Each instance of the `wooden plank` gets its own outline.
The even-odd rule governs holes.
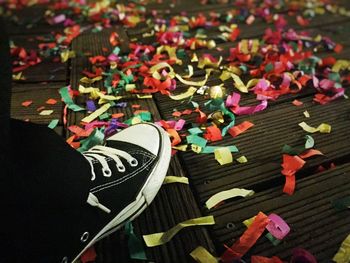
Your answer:
[[[182,221],[192,218],[202,216],[198,208],[190,188],[182,185],[175,184],[163,187],[159,194],[151,205],[135,222],[136,231],[139,235],[149,233],[156,231],[164,231]],[[208,248],[209,250],[214,251],[212,243],[205,228],[200,227],[196,229],[189,229],[181,233],[166,245],[152,249],[147,249],[148,257],[159,262],[178,262],[177,259],[181,257],[186,263],[189,259],[189,252],[197,246],[201,245]],[[110,31],[105,31],[98,34],[83,34],[73,41],[72,49],[81,54],[87,53],[91,56],[98,55],[102,53],[102,47],[106,47],[110,52],[111,48],[109,41],[108,42]],[[125,115],[125,119],[131,117],[133,114],[132,104],[137,104],[141,105],[141,109],[147,110],[152,113],[154,121],[159,120],[160,116],[157,107],[152,99],[141,99],[130,98],[126,100],[128,107],[120,109],[116,108],[112,112],[123,112]],[[87,57],[80,56],[72,60],[71,83],[73,88],[77,88],[81,75],[81,71],[86,68],[91,70],[91,66],[88,62]],[[172,159],[168,175],[184,176],[184,172],[176,156]],[[105,258],[113,259],[115,254],[121,252],[117,249],[113,250],[107,250],[108,245],[97,252]],[[69,124],[76,124],[82,119],[85,113],[75,113],[71,112],[69,115]],[[103,83],[97,83],[93,86],[103,89]]]
[[[225,243],[230,246],[243,232],[246,228],[241,221],[256,215],[260,210],[267,214],[272,213],[276,213],[282,217],[291,227],[291,233],[277,246],[273,246],[266,238],[261,237],[255,246],[247,253],[247,259],[251,255],[278,256],[286,260],[290,258],[292,248],[297,247],[302,247],[308,250],[315,255],[319,262],[329,262],[336,252],[342,241],[348,234],[350,223],[349,210],[338,211],[332,205],[333,201],[349,196],[350,192],[350,164],[347,163],[330,170],[320,173],[298,180],[296,193],[291,197],[281,193],[281,189],[277,186],[272,185],[270,189],[259,192],[252,196],[242,199],[231,200],[222,206],[212,209],[209,213],[214,215],[216,219],[216,224],[213,229],[218,242],[221,244]],[[236,212],[226,212],[229,205]],[[228,228],[227,223],[233,223],[234,227]]]
[[[17,119],[24,120],[28,120],[32,122],[40,124],[47,125],[54,119],[59,119],[59,124],[55,130],[58,134],[63,135],[62,118],[62,113],[63,105],[61,101],[61,98],[58,92],[58,89],[64,86],[64,83],[51,83],[49,84],[37,84],[33,85],[27,84],[17,84],[13,86],[12,90],[11,113],[11,117]],[[55,111],[50,115],[46,116],[39,115],[38,108],[44,106],[46,110],[51,110]],[[27,107],[21,106],[22,102],[29,100],[34,101],[31,105]],[[57,100],[57,104],[51,105],[46,104],[46,101],[51,98]]]

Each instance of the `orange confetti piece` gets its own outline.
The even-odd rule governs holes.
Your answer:
[[[295,187],[295,175],[297,171],[301,169],[304,165],[305,161],[298,156],[292,156],[287,154],[283,154],[283,161],[282,165],[283,169],[281,172],[286,178],[285,184],[283,190],[283,192],[288,194],[291,195],[294,193]]]
[[[112,118],[121,118],[125,116],[125,114],[123,113],[114,113],[113,115],[112,113]]]
[[[165,130],[167,131],[171,138],[171,146],[174,146],[180,143],[181,141],[181,139],[178,133],[175,129],[169,129]]]
[[[57,102],[57,100],[51,98],[47,100],[46,103],[47,104],[51,105],[55,105]]]
[[[340,44],[336,44],[335,49],[334,47],[334,52],[339,53],[343,50],[343,46]]]
[[[292,105],[299,106],[303,105],[303,102],[300,101],[295,99],[295,101],[294,99],[292,103],[294,104]]]
[[[30,100],[29,100],[27,101],[25,101],[20,104],[25,107],[31,106],[30,105],[34,102]]]
[[[133,109],[137,109],[141,108],[141,105],[137,104],[133,104],[132,107]]]
[[[250,128],[254,126],[254,124],[248,121],[244,121],[244,122],[229,129],[228,132],[234,137],[235,137],[244,132]]]
[[[207,127],[206,131],[208,132],[203,137],[209,141],[213,142],[217,141],[222,140],[221,130],[218,127],[214,126],[209,126],[211,127]]]
[[[118,45],[118,39],[119,37],[117,33],[116,32],[112,32],[110,35],[110,36],[109,40],[112,46],[114,46]]]
[[[176,111],[172,113],[172,116],[177,117],[179,117],[183,114],[181,113],[182,112]]]
[[[303,159],[309,158],[316,155],[323,155],[323,153],[321,151],[313,149],[311,149],[301,154],[299,154],[299,157]]]

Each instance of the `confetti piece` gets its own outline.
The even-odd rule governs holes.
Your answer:
[[[313,149],[309,149],[309,150],[301,154],[299,154],[299,157],[303,159],[306,159],[316,155],[323,155],[323,153],[317,150]]]
[[[68,107],[70,109],[74,111],[81,111],[85,110],[85,109],[81,107],[74,103],[69,93],[69,91],[68,86],[60,89],[59,92],[60,93],[62,98],[64,102]]]
[[[166,176],[164,181],[163,184],[177,183],[188,184],[189,184],[189,181],[187,177],[181,176]]]
[[[310,118],[310,115],[308,111],[304,111],[303,113],[306,118]]]
[[[233,137],[237,137],[240,134],[244,132],[250,128],[254,126],[254,124],[248,121],[244,121],[244,122],[229,129],[228,131]]]
[[[125,225],[125,233],[128,237],[128,245],[130,257],[132,259],[143,260],[147,260],[147,258],[144,247],[143,246],[142,241],[138,238],[134,232],[134,228],[132,224],[132,222],[128,221]]]
[[[285,184],[283,190],[283,192],[288,194],[291,195],[294,193],[295,185],[295,175],[297,171],[301,169],[304,165],[305,161],[298,156],[293,156],[285,154],[283,154],[283,161],[282,165],[283,169],[281,172],[286,178]]]
[[[190,86],[201,87],[205,85],[212,71],[212,69],[208,69],[207,68],[206,73],[204,80],[200,81],[189,81],[184,79],[179,75],[177,74],[175,75],[178,80],[184,84]]]
[[[243,197],[252,196],[254,193],[254,191],[241,188],[233,188],[233,189],[222,191],[210,197],[206,202],[206,206],[209,210],[210,209],[214,207],[221,202],[231,198],[238,197]]]
[[[55,111],[51,110],[43,110],[41,111],[40,111],[39,115],[46,116],[50,115]]]
[[[173,146],[172,148],[177,150],[184,151],[185,153],[186,149],[187,151],[188,145],[179,145],[177,146]]]
[[[197,88],[193,87],[189,87],[187,91],[183,93],[176,95],[169,95],[170,98],[174,100],[182,100],[189,97],[193,96],[197,90]]]
[[[205,133],[204,138],[211,142],[219,141],[222,140],[222,136],[221,131],[218,127],[214,126],[208,126],[206,130],[206,135]]]
[[[190,254],[191,256],[196,262],[201,263],[218,263],[219,261],[203,247],[202,246],[198,246],[197,248],[193,250]]]
[[[324,123],[320,124],[317,128],[310,126],[304,122],[300,122],[302,123],[299,123],[299,126],[303,128],[303,130],[304,130],[310,133],[320,132],[321,133],[330,133],[331,131],[331,126],[328,124]]]
[[[203,148],[201,153],[206,153],[204,154],[210,153],[214,153],[216,149],[223,147],[221,146],[207,146]],[[236,146],[232,145],[233,146],[226,146],[226,148],[228,148],[231,153],[235,153],[239,152],[238,148]]]
[[[233,160],[231,152],[229,148],[227,147],[219,147],[214,150],[214,154],[215,158],[219,163],[221,165],[232,163]]]
[[[281,259],[275,256],[271,258],[269,258],[261,256],[252,256],[251,259],[251,263],[284,263]]]
[[[87,123],[89,123],[101,115],[108,110],[111,106],[109,103],[107,103],[105,104],[97,110],[88,116],[82,119],[81,121]]]
[[[345,210],[350,208],[350,196],[343,198],[335,200],[336,201],[332,201],[332,204],[337,210],[342,211],[340,210]]]
[[[290,228],[286,222],[279,216],[273,213],[268,216],[268,217],[270,220],[266,228],[274,237],[280,240],[282,240],[290,232]]]
[[[48,126],[48,128],[52,129],[56,128],[57,124],[58,126],[59,120],[58,119],[55,119],[51,120],[51,121]]]
[[[48,99],[46,102],[46,104],[53,105],[57,104],[57,100],[50,98],[52,99]]]
[[[341,245],[338,251],[333,258],[333,262],[334,261],[337,263],[346,263],[350,262],[350,235],[348,235],[344,240]]]
[[[93,262],[95,261],[97,256],[94,246],[89,247],[82,255],[81,254],[80,261],[83,263]]]
[[[317,261],[316,259],[311,253],[304,249],[300,248],[296,248],[292,250],[292,257],[290,260],[291,263],[304,262],[313,263],[317,263]]]
[[[153,247],[157,246],[162,245],[168,242],[182,229],[187,227],[205,225],[211,225],[215,224],[214,217],[212,216],[208,216],[204,217],[201,217],[188,220],[185,221],[178,224],[169,230],[165,232],[163,232],[147,235],[143,235],[144,240],[147,246],[149,247]]]
[[[300,101],[295,99],[296,100],[293,100],[292,104],[296,106],[299,106],[303,105],[303,102]]]
[[[202,147],[202,148],[206,146],[207,142],[207,140],[197,135],[193,134],[194,135],[190,135],[186,136],[187,143],[192,144],[198,145],[198,146]]]
[[[29,100],[27,101],[25,101],[20,104],[25,107],[31,106],[30,105],[34,102],[30,100]]]
[[[307,135],[305,136],[306,140],[305,145],[305,149],[309,149],[314,147],[314,141],[313,137],[309,136],[311,135]]]
[[[253,222],[243,234],[230,248],[228,247],[221,257],[221,260],[225,263],[229,263],[236,258],[240,258],[255,244],[258,239],[263,233],[265,229],[269,222],[268,217],[264,213],[260,212],[255,218]]]
[[[248,161],[248,159],[244,156],[240,156],[242,157],[237,158],[236,161],[242,164],[243,163],[247,163]]]

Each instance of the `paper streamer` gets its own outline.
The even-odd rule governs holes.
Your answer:
[[[166,176],[164,180],[163,184],[180,183],[185,184],[189,184],[189,179],[187,177],[181,176]]]
[[[206,73],[204,80],[200,81],[189,81],[184,79],[179,75],[177,74],[175,75],[177,79],[181,82],[186,85],[198,87],[204,86],[206,83],[212,71],[212,69],[208,69],[207,68]]]
[[[220,164],[221,165],[232,163],[233,161],[232,155],[230,149],[227,147],[221,147],[214,150],[214,154],[215,158]]]
[[[201,263],[218,263],[219,261],[203,247],[202,246],[198,246],[197,248],[193,250],[190,254],[191,256],[196,262]]]
[[[253,222],[243,234],[231,247],[227,249],[221,257],[221,260],[225,263],[231,263],[234,258],[240,258],[255,244],[258,239],[263,233],[269,221],[268,217],[264,213],[260,212],[255,218]]]
[[[221,146],[207,146],[205,147],[204,147],[200,153],[214,153],[216,149],[223,147]],[[236,146],[232,145],[233,146],[226,146],[228,147],[225,147],[229,149],[231,153],[235,153],[239,152],[238,148]]]
[[[329,124],[323,123],[321,124],[316,128],[313,127],[308,125],[308,124],[304,122],[300,122],[302,123],[299,123],[299,126],[303,128],[303,130],[304,130],[310,133],[320,132],[321,133],[330,133],[331,131],[331,126]]]
[[[249,190],[241,188],[233,188],[233,189],[222,191],[214,195],[207,200],[206,203],[207,208],[210,209],[212,208],[221,202],[231,198],[238,197],[244,197],[251,196],[255,193],[253,190]]]
[[[214,217],[212,216],[207,216],[205,217],[201,217],[188,220],[185,221],[178,224],[169,230],[165,232],[163,232],[147,235],[143,235],[144,240],[147,246],[149,247],[153,247],[161,245],[166,243],[170,241],[178,232],[184,228],[194,226],[207,225],[211,225],[215,224]]]
[[[350,235],[348,235],[342,243],[338,251],[334,257],[333,256],[333,261],[335,261],[337,263],[349,263],[350,261]]]
[[[111,106],[111,104],[107,103],[105,104],[101,107],[88,116],[82,119],[82,122],[89,123],[101,115],[108,110]]]
[[[192,95],[196,92],[197,88],[193,87],[190,87],[186,92],[176,95],[169,95],[170,98],[174,100],[182,100],[189,97],[194,96]]]

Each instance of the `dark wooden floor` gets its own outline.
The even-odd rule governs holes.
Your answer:
[[[313,253],[320,262],[329,262],[338,249],[342,241],[350,232],[350,210],[337,211],[332,204],[333,201],[350,195],[350,101],[343,98],[326,105],[313,104],[313,90],[291,96],[287,95],[269,104],[268,109],[258,114],[238,116],[237,123],[248,120],[255,124],[254,129],[236,138],[227,135],[221,142],[212,145],[236,145],[248,159],[249,163],[219,166],[212,155],[198,155],[191,151],[179,153],[172,159],[168,175],[189,177],[190,185],[176,184],[164,185],[151,206],[133,223],[139,236],[164,231],[185,220],[206,215],[214,215],[216,223],[213,227],[199,227],[183,230],[168,243],[162,246],[146,249],[150,262],[194,262],[188,254],[199,245],[206,248],[213,254],[219,256],[224,250],[224,244],[231,245],[246,230],[242,221],[256,215],[260,211],[279,214],[291,227],[291,233],[280,245],[274,246],[266,238],[260,238],[254,247],[249,251],[246,262],[249,262],[249,255],[277,256],[285,260],[289,259],[293,248],[302,247]],[[66,139],[69,135],[62,122],[63,104],[48,105],[44,102],[51,97],[60,101],[58,89],[69,84],[76,88],[83,69],[91,67],[85,56],[78,56],[65,64],[54,62],[49,58],[23,72],[25,80],[14,81],[12,101],[12,117],[20,119],[28,119],[33,122],[47,124],[53,119],[60,119],[59,125],[54,130]],[[305,133],[297,124],[305,120],[303,113],[307,109],[312,117],[307,122],[314,127],[323,122],[332,124],[331,134],[313,134],[317,147],[325,156],[312,158],[297,176],[297,187],[294,195],[288,196],[282,193],[284,178],[281,174],[281,149],[284,144],[299,146]],[[343,52],[339,54],[323,51],[317,55],[323,57],[330,55],[340,58],[350,59],[350,17],[328,14],[326,18],[317,16],[307,27],[302,27],[293,21],[289,22],[296,30],[309,32],[314,36],[320,34],[328,37],[344,46]],[[19,12],[20,25],[12,24],[9,31],[13,42],[23,47],[37,49],[38,44],[42,42],[38,37],[49,37],[52,31],[58,32],[64,29],[59,26],[50,27],[40,20],[34,27],[27,28],[28,21],[41,15],[46,7],[30,7]],[[128,117],[132,116],[131,104],[140,104],[142,109],[152,111],[153,121],[172,118],[173,109],[183,110],[186,106],[157,93],[152,99],[137,99],[133,97],[127,98],[128,106],[121,111]],[[97,262],[134,262],[129,258],[126,237],[122,230],[96,244]],[[170,17],[185,10],[192,15],[214,11],[223,13],[233,6],[220,4],[199,5],[194,1],[176,1],[175,7],[169,8],[169,0],[162,4],[151,3],[147,10],[157,10]],[[92,55],[99,55],[103,47],[112,50],[108,40],[110,30],[95,34],[84,33],[72,42],[72,49],[79,53],[88,52]],[[206,200],[214,194],[235,187],[255,190],[255,195],[242,199],[229,200],[219,207],[207,210],[204,205]],[[154,43],[154,37],[144,37],[144,33],[150,33],[153,28],[143,23],[135,28],[127,29],[119,26],[114,28],[123,38],[123,44],[127,50],[128,43],[137,40],[147,44]],[[241,38],[257,38],[262,36],[265,28],[269,26],[264,23],[254,23],[251,27],[243,23],[239,25],[241,32]],[[69,112],[68,123],[73,124],[79,123],[84,114]],[[36,109],[42,106],[55,112],[49,116],[40,116]],[[251,105],[255,100],[252,95],[246,95],[242,104]],[[318,166],[330,167],[331,163],[335,164],[335,168],[322,172],[317,171]],[[291,102],[296,98],[305,103],[299,107],[293,106]],[[229,43],[221,43],[217,45],[226,51],[233,45]],[[220,83],[216,77],[211,77],[207,85],[214,85]],[[28,107],[22,107],[21,102],[32,99],[33,104]],[[188,88],[178,83],[176,92],[181,92]],[[199,70],[194,73],[200,79],[205,74],[203,70]],[[195,95],[194,100],[198,102],[204,101],[201,96]],[[205,34],[215,36],[216,32],[211,29]],[[350,6],[348,1],[342,1],[344,5]],[[216,52],[204,49],[203,53]],[[103,83],[98,83],[96,87],[103,87]]]

